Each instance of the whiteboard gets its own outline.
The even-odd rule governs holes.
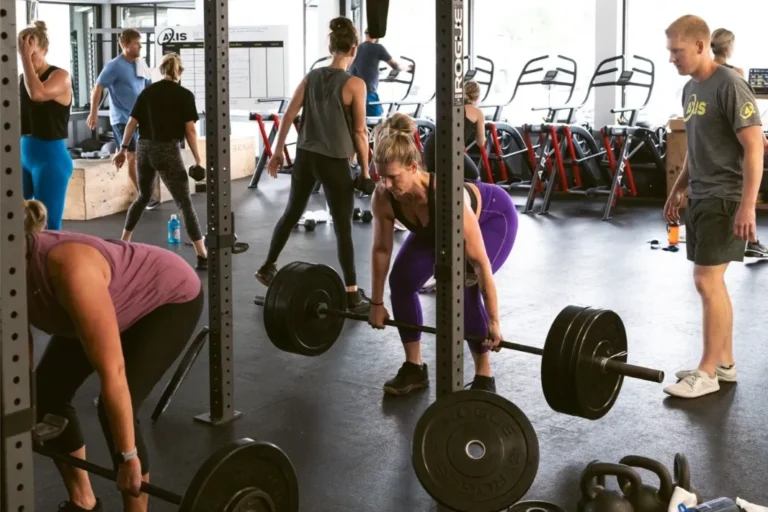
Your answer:
[[[259,103],[258,99],[290,96],[292,91],[287,90],[288,84],[288,26],[283,26],[229,27],[229,87],[230,109],[254,112],[274,110],[276,104]],[[184,69],[180,84],[194,93],[197,109],[201,114],[205,109],[205,67],[204,28],[200,26],[175,26],[173,27],[156,27],[155,34],[156,60],[158,67],[163,55],[170,53],[176,53],[180,55]]]

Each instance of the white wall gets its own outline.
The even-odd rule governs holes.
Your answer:
[[[595,17],[595,67],[604,59],[621,55],[622,15],[622,9],[621,2],[614,0],[596,0]],[[592,126],[599,129],[604,126],[616,124],[616,115],[609,111],[621,104],[621,89],[617,87],[599,87],[594,89],[595,100],[594,107],[594,119]],[[603,75],[602,80],[608,81],[614,79],[612,75]]]

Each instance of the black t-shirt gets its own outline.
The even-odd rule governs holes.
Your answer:
[[[162,142],[182,141],[185,136],[185,126],[187,122],[199,120],[193,93],[178,83],[168,80],[162,80],[149,86],[142,91],[136,100],[131,116],[139,122],[139,139]]]

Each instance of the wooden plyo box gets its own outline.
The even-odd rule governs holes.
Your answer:
[[[136,196],[136,192],[128,176],[127,165],[118,171],[109,159],[101,160],[75,159],[74,170],[69,182],[63,216],[63,220],[89,220],[126,211]],[[254,136],[231,138],[230,148],[231,168],[231,180],[251,176],[255,169],[255,159],[256,145]],[[158,180],[160,184],[160,202],[172,201],[172,196],[162,181]],[[185,148],[181,152],[186,169],[194,163],[191,151]],[[199,149],[201,158],[205,163],[205,138],[199,138]],[[195,194],[195,182],[189,177],[190,193]]]

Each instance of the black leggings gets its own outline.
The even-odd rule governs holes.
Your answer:
[[[338,256],[346,286],[356,286],[356,276],[352,235],[352,217],[354,202],[354,187],[348,159],[333,158],[317,153],[297,148],[295,160],[291,175],[291,188],[285,211],[275,227],[266,263],[275,263],[288,240],[292,230],[303,214],[317,181],[321,181],[332,219],[337,241]]]
[[[130,232],[134,230],[152,196],[157,173],[165,184],[181,214],[184,227],[192,242],[202,240],[202,235],[198,219],[191,200],[188,175],[183,162],[179,144],[175,142],[157,142],[140,139],[137,152],[137,169],[139,193],[137,198],[128,209],[124,229]]]
[[[199,294],[195,299],[185,303],[163,305],[150,312],[121,334],[126,377],[131,397],[134,417],[135,442],[143,474],[149,473],[149,459],[139,425],[138,412],[143,402],[183,350],[191,337],[202,313],[204,298],[202,287]],[[36,369],[37,418],[40,422],[47,412],[66,418],[69,423],[60,436],[46,443],[46,447],[62,453],[71,453],[84,446],[84,437],[74,408],[71,403],[76,392],[94,370],[85,354],[80,340],[53,335]],[[104,400],[99,396],[98,417],[115,469],[123,459],[116,451],[109,421],[104,408]]]

